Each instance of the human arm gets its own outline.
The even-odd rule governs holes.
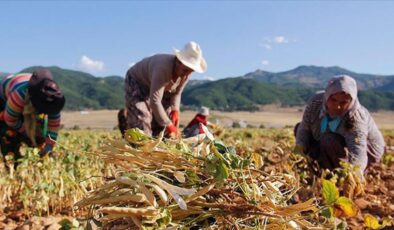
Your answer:
[[[158,124],[165,128],[165,133],[167,137],[178,137],[179,135],[178,127],[177,126],[179,122],[179,115],[178,111],[174,111],[168,116],[166,111],[162,104],[162,100],[164,93],[166,84],[169,82],[171,77],[170,73],[164,71],[166,70],[161,68],[157,68],[153,71],[153,75],[151,79],[150,96],[150,103],[154,119],[155,119]]]
[[[162,100],[164,93],[166,84],[171,80],[169,80],[167,75],[170,74],[165,72],[165,69],[160,68],[156,68],[152,73],[151,83],[150,88],[150,103],[154,119],[158,122],[157,123],[163,127],[165,127],[172,123],[164,107],[163,108]]]
[[[23,117],[22,115],[25,103],[25,95],[26,94],[21,91],[14,91],[9,94],[6,102],[5,109],[3,114],[3,118],[7,126],[20,133],[24,133],[25,130],[21,118]]]
[[[360,167],[361,174],[364,172],[368,164],[367,146],[368,130],[368,124],[365,120],[365,116],[360,116],[360,114],[356,114],[357,118],[354,121],[353,127],[350,129],[344,129],[343,134],[349,153],[349,163],[355,166]]]
[[[45,135],[45,140],[44,144],[41,149],[40,154],[40,155],[44,155],[49,153],[52,152],[53,148],[54,147],[58,136],[58,132],[60,128],[61,118],[61,116],[59,112],[58,114],[48,115],[48,122],[47,127],[48,125],[48,131]]]
[[[312,121],[316,118],[314,117],[318,115],[313,111],[315,110],[313,100],[311,100],[307,105],[305,108],[303,115],[302,120],[299,124],[298,127],[295,128],[296,144],[294,151],[297,153],[302,154],[306,154],[309,148],[312,136],[311,125],[312,127]]]

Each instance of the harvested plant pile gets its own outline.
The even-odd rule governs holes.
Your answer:
[[[250,228],[288,229],[313,228],[317,223],[312,223],[318,211],[314,199],[310,199],[303,203],[291,204],[290,200],[299,188],[298,180],[292,175],[283,173],[271,174],[259,170],[255,165],[255,161],[251,158],[242,158],[236,153],[234,148],[228,147],[208,134],[175,142],[171,141],[163,142],[162,138],[156,139],[149,138],[137,129],[128,130],[125,140],[109,140],[107,145],[100,151],[96,153],[101,159],[118,167],[117,175],[102,187],[94,191],[87,197],[75,204],[78,208],[89,207],[88,219],[104,228],[110,228],[114,226],[128,228],[140,228],[191,227],[195,226],[221,228],[228,226],[241,229]]]

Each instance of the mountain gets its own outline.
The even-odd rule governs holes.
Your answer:
[[[377,88],[376,89],[376,90],[381,91],[393,92],[394,90],[394,78],[393,78],[384,85],[380,86]]]
[[[242,77],[236,78],[229,78],[206,83],[191,88],[185,91],[182,96],[182,103],[186,105],[204,105],[213,108],[230,111],[235,110],[257,110],[257,105],[270,104],[280,104],[284,106],[302,105],[315,90],[312,88],[302,88],[281,86],[270,83],[263,83],[253,79],[246,79]]]
[[[57,67],[46,67],[52,72],[54,79],[59,85],[63,92],[66,98],[66,102],[65,109],[68,110],[95,109],[118,109],[124,107],[124,78],[118,76],[100,77],[96,77],[90,74],[79,71],[64,69]],[[33,72],[36,68],[43,68],[39,66],[30,67],[21,71],[22,72]]]
[[[187,90],[203,84],[210,82],[210,80],[189,80],[186,86],[185,85],[185,90]]]
[[[377,89],[381,91],[385,90],[386,91],[394,90],[394,75],[389,76],[368,74],[359,74],[336,66],[332,67],[304,66],[304,65],[288,71],[275,73],[258,70],[244,75],[244,78],[250,79],[254,79],[261,82],[273,83],[281,85],[289,85],[320,88],[324,88],[329,79],[336,75],[345,74],[353,77],[357,81],[359,90]],[[387,87],[385,86],[391,82],[392,87]]]
[[[359,91],[359,99],[363,105],[372,110],[394,110],[394,76],[387,76],[367,74],[358,74],[339,67],[300,66],[292,70],[276,73],[258,70],[236,78],[227,78],[215,81],[201,80],[191,80],[186,87],[182,96],[183,108],[204,105],[212,108],[230,111],[235,110],[257,110],[259,105],[270,104],[278,104],[285,106],[304,105],[309,97],[319,90],[324,89],[326,82],[333,76],[339,74],[347,74],[357,79],[360,89],[368,89]],[[118,109],[124,107],[124,78],[119,76],[97,77],[87,73],[52,66],[46,68],[50,69],[65,95],[66,99],[65,110],[100,109]],[[40,66],[25,68],[22,72],[32,72]],[[5,74],[0,72],[0,76]]]
[[[260,70],[248,73],[241,77],[235,78],[229,78],[207,83],[185,90],[182,100],[183,104],[199,106],[204,105],[225,110],[255,110],[258,105],[275,103],[284,106],[302,105],[306,103],[307,99],[317,91],[325,88],[326,84],[333,76],[343,74],[349,75],[356,79],[360,91],[359,94],[360,100],[363,105],[372,110],[386,109],[387,110],[394,110],[394,75],[387,76],[368,74],[360,74],[338,67],[300,66],[292,70],[276,73]]]
[[[229,78],[216,81],[210,82],[185,90],[182,96],[182,104],[190,106],[200,106],[202,105],[221,110],[231,111],[236,110],[244,110],[253,111],[258,109],[258,105],[273,104],[278,104],[282,106],[300,106],[305,104],[309,97],[322,88],[307,87],[297,83],[291,84],[277,84],[258,81],[252,78],[239,77],[237,78]],[[359,93],[359,99],[362,105],[373,111],[380,110],[394,110],[394,91],[361,90]]]
[[[367,108],[372,111],[383,110],[394,110],[394,92],[392,91],[384,91],[386,92],[380,91],[376,91],[369,90],[365,91],[360,91],[358,95],[360,103]]]

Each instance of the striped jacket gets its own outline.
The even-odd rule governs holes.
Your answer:
[[[344,137],[349,153],[349,159],[351,164],[360,166],[360,167],[363,172],[369,163],[378,162],[383,154],[384,150],[384,140],[382,135],[368,110],[361,105],[359,105],[353,113],[354,119],[354,124],[352,129],[347,129],[343,121],[339,125],[336,131],[336,133]],[[296,135],[296,144],[308,148],[313,141],[320,141],[320,124],[322,119],[321,112],[322,114],[323,99],[324,93],[318,93],[309,100],[303,115],[302,121]],[[369,156],[367,153],[367,149],[370,154]]]
[[[3,78],[0,83],[0,98],[3,104],[1,110],[0,120],[4,121],[8,126],[21,133],[25,133],[25,129],[22,121],[24,108],[28,87],[28,83],[32,75],[33,74],[27,73],[21,73],[13,75],[9,75]],[[47,137],[53,140],[56,140],[58,135],[58,131],[60,127],[60,122],[61,118],[60,113],[53,115],[48,115],[48,132]]]

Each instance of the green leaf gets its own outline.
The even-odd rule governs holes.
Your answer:
[[[73,227],[73,223],[68,219],[63,219],[59,221],[58,224],[62,226],[61,227],[60,230],[71,230]]]
[[[226,159],[223,158],[222,154],[221,154],[217,152],[215,147],[213,146],[212,145],[213,152],[213,154],[211,154],[206,157],[205,164],[205,170],[214,176],[215,180],[219,182],[221,182],[228,178],[229,174],[228,168],[227,164]]]
[[[201,180],[195,172],[191,170],[186,170],[185,172],[187,176],[188,180],[187,178],[187,183],[191,185],[200,183],[201,181]]]
[[[237,157],[237,155],[226,153],[225,152],[224,157],[230,161],[230,163],[231,169],[232,167],[234,169],[239,168],[240,162],[241,161],[240,158]]]
[[[215,176],[215,180],[219,181],[223,181],[228,178],[229,174],[228,168],[224,162],[220,162],[217,166]]]
[[[347,228],[347,223],[345,221],[341,221],[336,227],[337,230],[346,230]]]
[[[330,205],[334,203],[338,199],[339,195],[338,189],[337,188],[334,183],[328,180],[323,180],[323,187],[322,191],[324,200],[327,205]]]
[[[214,143],[214,145],[218,151],[219,152],[222,154],[226,153],[227,151],[228,153],[227,148],[223,142],[219,140],[215,140]]]
[[[129,136],[131,141],[136,142],[142,141],[145,140],[149,140],[150,138],[141,130],[137,128],[133,128],[126,131],[126,135],[128,135]]]
[[[324,209],[323,209],[321,213],[322,215],[323,216],[329,219],[333,217],[333,209],[332,207],[328,207]]]

